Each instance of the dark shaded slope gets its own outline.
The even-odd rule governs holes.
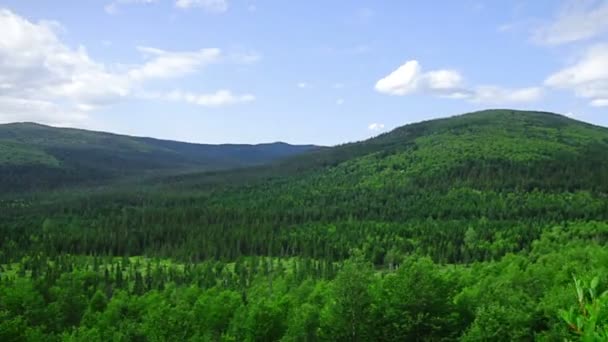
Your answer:
[[[288,156],[315,149],[312,145],[299,146],[280,143],[253,145],[206,145],[128,136],[75,129],[57,128],[31,123],[18,123],[15,124],[0,125],[0,174],[2,178],[0,190],[7,191],[16,191],[51,188],[71,184],[93,184],[124,176],[163,172],[181,172],[199,170],[217,170],[264,164]]]

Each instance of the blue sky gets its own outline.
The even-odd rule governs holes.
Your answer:
[[[279,141],[330,145],[364,139],[403,124],[488,108],[539,109],[567,114],[582,120],[608,127],[608,1],[343,1],[195,0],[129,0],[77,1],[0,0],[0,115],[0,122],[26,121],[204,143],[253,143]]]

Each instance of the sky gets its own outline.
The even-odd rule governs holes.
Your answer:
[[[332,145],[365,139],[408,123],[490,108],[508,108],[552,111],[608,127],[608,1],[583,0],[493,1],[380,1],[340,0],[329,1],[233,0],[102,0],[80,1],[0,0],[0,123],[30,121],[53,125],[201,143],[257,143],[278,141]]]

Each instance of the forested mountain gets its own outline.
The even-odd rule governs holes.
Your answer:
[[[551,113],[504,110],[490,110],[404,126],[369,140],[315,151],[255,168],[187,174],[113,188],[71,190],[13,196],[0,202],[0,339],[91,341],[119,340],[284,341],[559,341],[568,340],[605,341],[608,335],[608,238],[608,130]]]
[[[449,189],[458,186],[467,186],[494,190],[522,188],[527,190],[540,189],[567,190],[605,188],[608,180],[606,171],[608,156],[605,152],[608,145],[608,129],[576,121],[563,116],[549,113],[505,110],[490,110],[404,126],[370,140],[307,155],[303,159],[315,156],[325,165],[338,166],[321,177],[371,188],[384,186],[415,187],[426,190],[433,188]]]
[[[279,176],[298,174],[314,175],[316,182],[324,180],[332,184],[344,183],[349,186],[375,188],[388,186],[411,187],[428,189],[440,187],[447,189],[462,185],[498,190],[506,188],[545,189],[588,189],[608,186],[606,169],[608,160],[605,150],[608,145],[608,129],[578,121],[554,113],[506,110],[488,110],[443,119],[433,120],[403,126],[368,140],[318,150],[299,156],[288,158],[268,166],[255,169],[220,173],[221,177],[238,179]],[[206,178],[218,179],[217,173],[191,174],[175,178],[186,182],[188,186],[206,183]],[[329,189],[314,183],[313,187],[320,189]]]
[[[234,144],[216,145],[194,144],[148,138],[135,137],[76,129],[58,128],[31,123],[0,124],[0,190],[7,191],[46,189],[68,184],[94,184],[104,180],[115,179],[122,176],[136,175],[140,177],[147,172],[163,171],[168,172],[202,170],[217,170],[264,164],[278,159],[312,150],[318,147],[310,145],[295,146],[283,143],[276,143],[253,145]]]

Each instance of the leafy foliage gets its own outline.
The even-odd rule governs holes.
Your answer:
[[[606,301],[608,297],[608,290],[598,294],[599,277],[595,276],[588,284],[583,283],[580,279],[574,278],[578,306],[570,308],[570,310],[561,310],[560,315],[574,333],[579,336],[583,341],[604,341],[608,339],[608,304]]]

